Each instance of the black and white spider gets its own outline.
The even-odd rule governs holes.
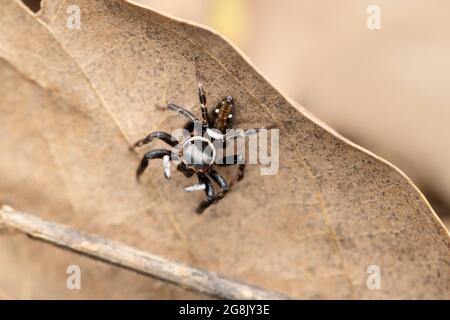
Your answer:
[[[149,143],[156,138],[161,140],[174,147],[174,151],[166,149],[155,149],[148,152],[144,155],[135,175],[138,180],[147,167],[150,159],[163,158],[164,174],[166,178],[170,178],[170,160],[181,160],[176,169],[188,177],[197,174],[199,183],[184,190],[189,191],[204,190],[207,198],[199,204],[196,211],[200,214],[212,204],[223,198],[229,189],[230,185],[219,172],[213,169],[213,165],[228,165],[239,164],[238,171],[235,179],[239,182],[244,176],[245,164],[241,163],[241,155],[235,155],[217,159],[217,145],[225,149],[227,141],[256,133],[261,129],[251,129],[244,131],[238,131],[226,132],[233,127],[234,101],[232,97],[228,96],[220,101],[212,111],[208,113],[206,102],[206,97],[198,71],[196,70],[198,89],[202,120],[197,119],[191,112],[174,104],[168,104],[167,109],[178,112],[189,119],[184,127],[189,133],[189,137],[185,138],[180,142],[171,135],[162,131],[155,131],[135,143],[132,148],[139,147]],[[215,192],[211,179],[220,187],[220,192]]]

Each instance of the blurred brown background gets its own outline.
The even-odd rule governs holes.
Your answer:
[[[357,0],[282,0],[137,0],[161,12],[209,26],[226,36],[244,52],[258,69],[279,89],[293,100],[298,102],[345,136],[390,161],[406,173],[426,195],[439,215],[450,226],[450,93],[450,21],[448,17],[450,2],[446,0],[379,0],[375,1]],[[365,12],[370,5],[377,5],[381,11],[381,30],[370,30],[365,23],[372,14]]]

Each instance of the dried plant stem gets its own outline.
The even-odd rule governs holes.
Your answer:
[[[230,279],[218,274],[202,270],[168,260],[162,257],[138,250],[124,244],[80,231],[61,224],[50,222],[29,214],[16,211],[5,205],[0,211],[0,225],[21,231],[36,239],[43,240],[61,247],[96,258],[108,263],[135,271],[186,288],[220,298],[227,299],[289,299],[289,297],[279,293],[265,290]]]

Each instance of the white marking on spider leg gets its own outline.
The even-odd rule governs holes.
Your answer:
[[[164,175],[167,179],[169,179],[171,175],[170,166],[171,168],[170,156],[166,155],[163,157],[163,161]]]
[[[194,184],[194,185],[186,187],[184,190],[188,192],[192,192],[204,190],[206,189],[206,185],[204,184]]]
[[[210,137],[216,140],[224,140],[224,135],[218,132],[218,130],[214,130],[210,128],[207,128],[207,132]]]
[[[248,129],[245,131],[238,130],[234,131],[232,131],[224,135],[223,138],[226,140],[230,139],[246,137],[258,133],[260,129],[255,129],[251,128],[253,129]]]

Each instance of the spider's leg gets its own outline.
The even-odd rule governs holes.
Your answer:
[[[277,127],[273,125],[269,125],[271,126],[260,128],[251,128],[244,131],[234,131],[223,135],[222,139],[226,141],[227,140],[234,139],[242,137],[246,137],[257,133],[262,130],[268,130],[276,128]]]
[[[190,122],[197,122],[198,120],[191,112],[182,107],[178,106],[174,104],[168,104],[167,108],[170,110],[177,112],[183,115],[188,118],[189,118]]]
[[[183,129],[189,131],[187,132],[192,133],[194,129],[195,125],[194,126],[194,122],[190,121],[188,122],[184,125]]]
[[[177,170],[181,172],[187,177],[191,177],[194,173],[188,169],[186,165],[184,165],[186,164],[182,162],[178,164],[177,169]]]
[[[215,194],[214,189],[212,185],[212,183],[210,179],[204,175],[198,175],[199,184],[205,184],[205,191],[207,198],[199,204],[196,210],[197,213],[200,214],[214,202],[215,198]]]
[[[238,181],[242,180],[244,177],[246,165],[245,163],[240,163],[241,159],[241,155],[235,155],[231,156],[225,157],[218,161],[217,165],[221,166],[225,166],[238,164],[238,172],[235,179]],[[232,186],[233,182],[229,184]]]
[[[151,142],[156,138],[161,140],[165,142],[171,146],[174,147],[179,143],[173,136],[165,132],[161,131],[156,131],[151,133],[143,139],[140,140],[135,143],[131,148],[135,148],[147,144]]]
[[[240,163],[242,156],[240,155],[235,155],[231,156],[226,156],[221,159],[222,160],[217,159],[216,164],[220,166],[224,166],[233,165]]]
[[[206,103],[207,103],[206,96],[205,91],[204,93],[203,85],[198,69],[197,62],[197,58],[195,58],[195,63],[196,75],[198,90],[199,100],[201,108],[202,116],[202,125],[205,130],[209,125],[208,122],[208,113]]]
[[[229,190],[229,186],[228,184],[222,175],[220,175],[217,171],[213,170],[211,170],[209,174],[209,175],[213,180],[215,182],[220,186],[221,190],[220,192],[215,195],[215,200],[219,200],[219,199],[223,198],[228,191]]]
[[[172,159],[172,151],[165,149],[156,149],[148,152],[144,155],[136,172],[136,178],[139,182],[139,179],[143,172],[144,172],[148,165],[149,160],[153,159],[162,158],[167,155],[171,161]]]
[[[236,181],[239,181],[243,179],[245,174],[245,172],[246,164],[239,164],[238,168],[238,172],[236,176]]]

